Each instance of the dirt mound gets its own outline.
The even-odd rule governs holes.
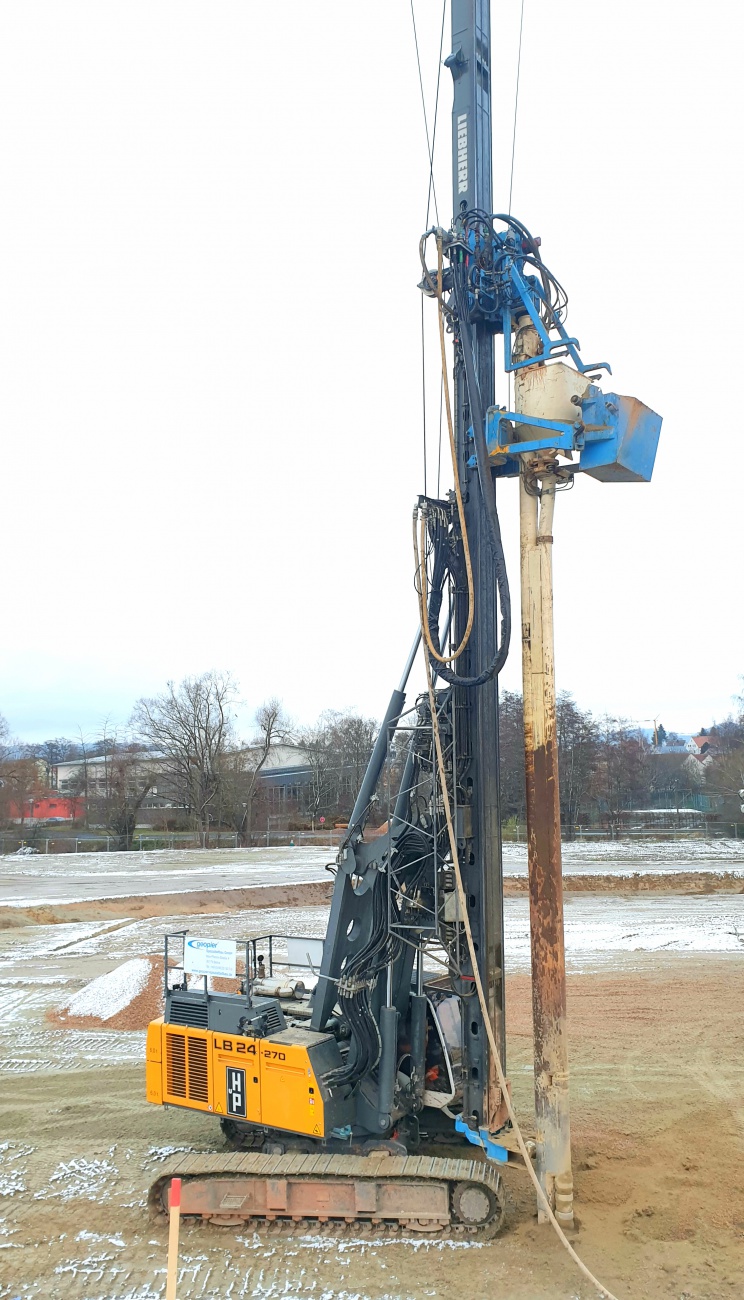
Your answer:
[[[119,896],[68,903],[54,903],[31,906],[0,906],[0,930],[33,924],[54,924],[128,917],[139,919],[163,916],[192,915],[204,910],[211,914],[281,906],[306,906],[321,905],[330,901],[334,881],[325,880],[240,888],[146,895]]]
[[[728,893],[744,894],[744,878],[739,870],[714,872],[697,871],[675,872],[591,873],[566,871],[563,875],[563,893],[612,893],[617,894],[646,893],[701,894]],[[526,875],[504,875],[504,896],[529,893],[529,881]]]
[[[57,1028],[73,1029],[142,1030],[154,1019],[163,1014],[163,977],[161,964],[150,962],[150,972],[144,986],[125,1007],[108,1017],[92,1014],[74,1014],[74,1010],[60,1008],[47,1013],[47,1022]]]
[[[330,880],[267,886],[94,899],[85,901],[24,907],[0,906],[0,931],[32,924],[45,925],[124,918],[146,919],[151,917],[226,913],[256,908],[323,905],[330,902],[334,882]],[[623,875],[608,873],[565,873],[563,879],[564,892],[712,894],[717,893],[744,894],[744,879],[740,871],[702,872],[648,872]],[[509,897],[528,893],[529,883],[526,875],[505,875],[504,894]]]

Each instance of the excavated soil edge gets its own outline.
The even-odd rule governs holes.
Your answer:
[[[640,872],[622,875],[614,873],[566,873],[563,877],[564,892],[577,892],[626,894],[639,892],[685,894],[744,893],[744,876],[741,871],[701,872]],[[524,875],[504,877],[504,895],[525,894],[529,892],[528,877]]]
[[[0,930],[35,924],[51,924],[125,917],[140,919],[163,916],[189,915],[200,912],[219,913],[256,908],[321,905],[330,901],[333,882],[330,878],[326,881],[304,882],[293,885],[256,886],[247,888],[208,890],[150,895],[136,895],[86,900],[72,903],[55,903],[24,907],[0,907]]]
[[[136,895],[33,906],[0,906],[0,930],[35,924],[52,924],[126,917],[141,919],[162,916],[190,915],[198,912],[219,913],[258,908],[323,905],[330,901],[334,881],[326,880],[290,884],[150,895]],[[735,870],[718,872],[638,873],[623,875],[600,873],[565,874],[563,878],[564,892],[611,893],[617,894],[658,893],[689,894],[744,893],[744,876]],[[504,896],[528,894],[528,876],[507,875],[504,879]]]

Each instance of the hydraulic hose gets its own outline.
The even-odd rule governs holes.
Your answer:
[[[508,655],[511,635],[511,601],[502,540],[485,435],[485,422],[480,390],[476,375],[471,335],[460,293],[457,273],[455,279],[455,299],[460,332],[460,341],[474,436],[478,480],[488,525],[490,547],[494,562],[501,614],[501,637],[492,660],[479,674],[468,677],[459,675],[440,663],[436,665],[437,672],[445,680],[459,687],[473,688],[485,684],[501,671]],[[430,616],[427,620],[430,635],[435,637],[441,597],[440,591],[438,603],[435,599],[430,605]]]

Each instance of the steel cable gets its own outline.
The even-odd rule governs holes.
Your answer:
[[[445,665],[455,662],[461,655],[469,641],[473,625],[475,608],[474,585],[471,556],[461,488],[447,368],[442,282],[443,276],[443,244],[442,235],[439,231],[436,236],[438,269],[436,289],[444,396],[458,516],[461,530],[468,596],[468,614],[465,629],[459,644],[449,655],[443,655],[435,644],[431,632],[427,615],[428,605],[426,562],[425,555],[426,521],[422,514],[420,524],[420,545],[418,529],[420,506],[415,506],[413,518],[413,542],[416,570],[416,587],[419,598],[420,616],[425,641],[429,652],[439,665]]]
[[[424,656],[437,765],[440,776],[443,803],[460,912],[465,933],[473,976],[491,1053],[508,1116],[511,1122],[525,1166],[535,1188],[540,1206],[545,1212],[560,1242],[584,1276],[595,1286],[606,1300],[619,1300],[616,1296],[599,1282],[572,1247],[556,1217],[552,1207],[535,1171],[513,1107],[494,1034],[477,958],[468,912],[467,899],[462,878],[456,835],[453,821],[433,685],[430,660]]]

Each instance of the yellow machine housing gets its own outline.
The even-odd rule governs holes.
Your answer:
[[[266,1037],[252,1037],[165,1023],[161,1017],[149,1024],[147,1035],[146,1084],[147,1101],[159,1105],[175,1105],[250,1124],[318,1138],[328,1137],[341,1117],[335,1114],[337,1105],[320,1078],[337,1059],[338,1048],[333,1036],[299,1028],[288,1028]]]

